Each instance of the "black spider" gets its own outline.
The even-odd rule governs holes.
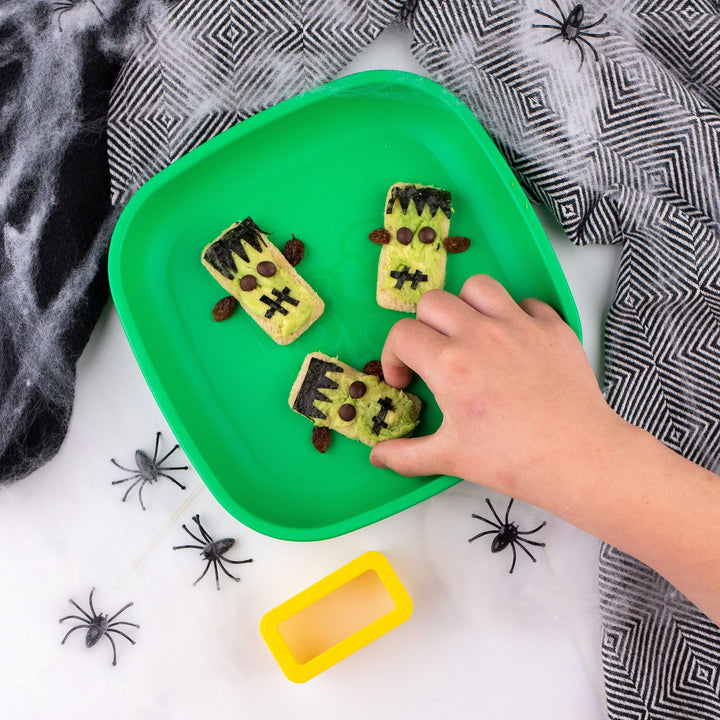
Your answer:
[[[252,558],[240,561],[223,558],[224,554],[235,544],[235,538],[224,538],[216,541],[209,535],[200,523],[199,513],[192,518],[198,526],[201,538],[192,533],[184,523],[181,527],[195,540],[201,545],[190,545],[174,546],[173,550],[191,548],[200,550],[203,559],[207,561],[204,571],[193,583],[195,585],[203,578],[212,564],[214,568],[217,589],[220,590],[218,567],[229,577],[237,582],[241,579],[230,574],[224,566],[222,561],[235,564],[242,564],[252,562]]]
[[[171,470],[187,470],[189,466],[162,467],[162,463],[179,447],[178,443],[165,455],[161,459],[157,460],[159,441],[161,434],[158,430],[156,437],[154,454],[152,458],[142,450],[138,449],[135,453],[135,460],[137,468],[133,469],[122,466],[113,458],[111,462],[121,469],[134,474],[129,477],[113,481],[113,485],[134,480],[123,496],[122,501],[125,502],[132,489],[139,484],[138,495],[142,509],[146,510],[142,497],[142,491],[145,484],[156,482],[159,476],[166,477],[185,491],[186,487],[164,471]]]
[[[82,613],[82,617],[77,615],[69,615],[59,619],[60,623],[72,618],[82,622],[70,629],[61,642],[63,645],[71,633],[78,629],[87,628],[85,643],[87,648],[93,647],[104,635],[110,642],[113,649],[113,658],[112,665],[116,666],[116,649],[115,642],[109,633],[116,633],[127,639],[133,646],[136,642],[123,632],[115,628],[119,625],[126,625],[139,628],[138,624],[123,621],[111,622],[134,603],[130,601],[116,613],[110,617],[104,614],[95,612],[92,600],[94,591],[94,587],[89,594],[90,615],[73,600],[68,601]]]
[[[537,8],[536,13],[552,21],[555,25],[541,24],[533,24],[532,27],[545,28],[560,31],[546,39],[543,44],[560,37],[569,42],[575,43],[580,50],[581,60],[579,68],[583,65],[585,55],[582,42],[590,48],[597,62],[599,58],[597,51],[591,43],[584,38],[588,37],[601,38],[608,37],[611,33],[590,33],[586,31],[600,24],[607,18],[606,12],[599,20],[587,25],[582,25],[584,17],[584,8],[582,4],[577,4],[570,10],[569,14],[565,16],[557,1],[551,0],[560,14],[561,20]]]
[[[83,4],[86,0],[59,0],[59,1],[52,3],[51,8],[53,12],[57,13],[58,26],[61,33],[63,30],[61,24],[61,18],[63,14],[73,9],[79,5]],[[94,0],[87,0],[94,6],[100,17],[104,18],[104,15]]]
[[[514,500],[510,499],[503,522],[497,514],[490,500],[486,498],[487,503],[498,523],[475,514],[471,517],[484,521],[496,529],[482,532],[469,539],[469,543],[482,536],[495,533],[490,550],[495,553],[503,550],[510,545],[513,555],[513,560],[509,573],[513,572],[517,560],[515,545],[519,547],[536,563],[536,558],[524,547],[524,543],[544,548],[545,543],[529,540],[519,537],[521,535],[529,535],[538,531],[546,525],[545,521],[533,530],[527,531],[520,531],[515,523],[508,520],[510,510]]]

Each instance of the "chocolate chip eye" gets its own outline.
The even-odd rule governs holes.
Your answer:
[[[255,277],[251,275],[246,275],[241,278],[240,283],[240,288],[244,291],[250,291],[254,290],[257,286],[257,281]]]
[[[277,267],[273,262],[269,261],[263,261],[258,264],[257,270],[260,275],[264,277],[271,277],[275,275],[277,271]]]
[[[340,406],[338,413],[341,419],[345,421],[350,421],[354,419],[356,415],[356,410],[354,406],[347,403]]]
[[[406,227],[402,227],[398,229],[396,236],[398,241],[399,242],[404,245],[408,245],[412,241],[413,233],[411,229]]]
[[[367,392],[367,387],[365,383],[359,380],[352,383],[349,387],[349,394],[352,399],[357,399],[363,396]]]
[[[421,229],[418,234],[418,237],[421,242],[427,244],[431,243],[435,240],[436,236],[435,230],[431,227],[426,226]]]

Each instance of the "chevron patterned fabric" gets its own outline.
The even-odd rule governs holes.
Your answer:
[[[605,395],[617,412],[690,459],[715,471],[720,460],[720,224],[720,16],[717,4],[708,0],[626,0],[586,3],[579,36],[563,35],[563,23],[570,19],[573,4],[559,5],[551,0],[494,1],[420,0],[409,22],[413,32],[413,53],[432,75],[464,99],[493,136],[529,192],[548,206],[575,243],[621,243],[622,251],[617,290],[606,322]],[[600,557],[600,588],[604,628],[602,646],[609,717],[683,720],[720,717],[720,631],[671,586],[636,560],[605,544]]]
[[[181,155],[230,126],[282,100],[332,79],[360,50],[370,43],[400,12],[403,0],[310,0],[281,3],[277,0],[260,0],[252,3],[239,0],[182,0],[157,13],[146,26],[144,41],[123,68],[114,90],[109,120],[109,151],[113,201],[117,201]]]

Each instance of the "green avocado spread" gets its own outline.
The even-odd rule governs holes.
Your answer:
[[[422,213],[418,215],[414,202],[409,202],[406,214],[402,209],[400,201],[395,201],[391,213],[385,215],[385,225],[391,236],[389,243],[384,246],[384,268],[386,274],[382,284],[385,289],[396,289],[407,300],[416,303],[425,291],[432,288],[442,288],[444,284],[446,251],[442,243],[448,232],[449,221],[444,212],[439,211],[432,215],[429,205],[424,205]],[[409,244],[403,244],[396,238],[399,228],[408,228],[412,233],[412,239]],[[422,242],[419,238],[420,229],[430,227],[435,233],[435,239],[429,243]]]
[[[285,336],[292,334],[305,324],[313,311],[314,294],[307,286],[299,283],[280,263],[269,251],[257,252],[253,247],[245,246],[250,261],[246,262],[234,253],[233,257],[237,268],[237,275],[232,281],[234,295],[241,298],[243,307],[252,314],[263,317],[276,326],[280,335]],[[276,273],[270,277],[263,277],[256,268],[260,263],[269,260],[276,266]],[[253,290],[242,290],[240,286],[241,279],[248,275],[254,277],[257,284]],[[282,294],[286,287],[290,291],[284,294],[290,301],[283,299]]]
[[[405,436],[411,433],[418,423],[417,414],[413,400],[401,391],[388,385],[376,376],[363,374],[351,375],[345,372],[328,372],[327,376],[337,383],[338,387],[333,389],[322,388],[322,392],[329,401],[315,400],[314,404],[327,417],[323,420],[314,419],[315,424],[337,428],[350,437],[371,445],[383,440]],[[349,389],[351,384],[358,380],[365,384],[367,390],[361,398],[352,398]],[[339,414],[340,407],[347,404],[352,405],[357,413],[351,421],[344,421]],[[391,409],[382,410],[386,398],[390,399]]]

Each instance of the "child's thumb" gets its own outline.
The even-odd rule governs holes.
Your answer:
[[[437,436],[433,435],[414,438],[401,438],[384,441],[376,445],[371,452],[370,459],[375,467],[391,469],[405,476],[415,476],[441,473]]]

